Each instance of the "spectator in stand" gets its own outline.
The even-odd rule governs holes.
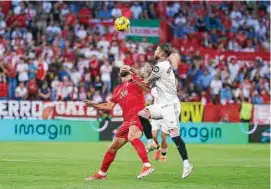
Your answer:
[[[19,82],[25,82],[25,84],[28,80],[28,64],[25,63],[23,58],[22,56],[19,60],[19,62],[16,68],[17,74],[18,72],[18,78]]]
[[[200,16],[197,20],[195,26],[196,30],[200,32],[202,32],[206,31],[206,25],[203,18]]]
[[[103,48],[103,52],[107,54],[109,49],[110,44],[109,41],[105,40],[105,37],[102,37],[101,40],[98,41],[97,46],[99,48],[103,47],[101,48]]]
[[[189,83],[187,91],[188,95],[188,96],[192,96],[192,94],[196,94],[198,92],[194,84],[193,83]]]
[[[81,82],[82,78],[82,76],[79,71],[75,68],[72,68],[71,73],[69,74],[71,77],[71,79],[75,86],[78,87],[80,82]]]
[[[233,6],[233,9],[231,13],[230,12],[230,16],[232,24],[232,31],[235,32],[236,32],[238,28],[244,24],[245,20],[245,18],[237,6]]]
[[[28,91],[28,98],[31,100],[36,100],[37,95],[38,91],[38,86],[36,82],[36,79],[35,78],[31,78],[28,83],[27,85]]]
[[[174,29],[174,33],[176,37],[180,38],[184,38],[186,34],[187,35],[188,35],[195,32],[195,30],[193,26],[190,23],[186,24],[182,24],[184,23],[180,20],[178,20],[176,24],[176,27]]]
[[[15,94],[16,100],[26,100],[28,97],[28,92],[27,88],[24,83],[25,82],[20,82],[18,86],[16,87]]]
[[[83,101],[86,99],[87,99],[87,93],[85,88],[83,87],[85,86],[80,86],[79,88],[79,92],[78,97],[79,95],[78,100]]]
[[[220,92],[220,103],[223,104],[229,103],[233,103],[232,96],[232,91],[229,85],[229,84],[224,83],[222,88]]]
[[[58,72],[58,77],[60,81],[63,81],[64,79],[64,77],[66,77],[70,78],[70,76],[69,72],[67,68],[63,66],[61,66],[60,70]]]
[[[115,18],[122,16],[122,12],[120,8],[118,6],[114,6],[114,7],[111,12],[111,13],[114,19]]]
[[[48,86],[48,84],[45,80],[45,83],[44,81],[41,87],[41,89],[39,89],[38,94],[40,100],[50,100],[51,95],[50,90]]]
[[[96,90],[92,97],[92,101],[94,101],[96,103],[100,103],[104,101],[101,95],[99,90]]]
[[[71,100],[72,98],[73,86],[72,86],[70,81],[68,77],[66,76],[64,76],[63,79],[63,81],[59,83],[57,90],[57,96],[59,100],[65,100],[63,101]]]
[[[92,81],[94,81],[95,77],[100,75],[100,66],[99,61],[98,61],[96,56],[94,55],[93,55],[90,60],[89,65],[91,76]]]
[[[71,101],[75,101],[78,100],[79,96],[78,97],[79,94],[78,87],[75,86],[73,82],[70,83],[71,87],[71,91],[72,90],[70,95],[70,99]]]
[[[238,85],[235,81],[232,85],[232,88],[233,100],[235,103],[240,104],[241,102],[241,91],[239,87],[238,89]]]
[[[40,58],[37,62],[36,60],[37,73],[36,77],[39,88],[46,77],[48,69],[48,64],[47,64]]]
[[[166,10],[167,12],[167,16],[172,17],[177,13],[178,13],[181,7],[180,4],[180,2],[171,2],[169,3],[168,4]]]
[[[222,88],[222,82],[217,74],[215,77],[215,80],[212,80],[210,86],[211,92],[213,103],[218,104],[218,100],[220,92],[220,91]]]
[[[4,16],[5,17],[2,13],[0,16],[0,34],[2,37],[5,33],[5,30],[7,26],[6,23]]]
[[[37,70],[37,68],[34,64],[33,60],[30,59],[29,61],[28,70],[28,76],[29,80],[36,78]]]
[[[75,31],[76,35],[76,37],[80,40],[84,40],[87,36],[87,32],[84,27],[85,26],[81,25],[78,31]]]
[[[237,62],[235,58],[231,58],[229,61],[228,65],[230,73],[230,79],[231,81],[235,81],[236,78],[239,72],[240,68],[240,66]]]
[[[203,73],[201,68],[200,65],[201,67],[201,62],[202,62],[200,58],[198,57],[194,59],[194,62],[190,68],[188,72],[188,77],[190,77],[191,78],[193,83],[196,84],[199,78]]]
[[[140,2],[133,2],[135,3],[131,6],[131,10],[133,14],[133,19],[139,19],[140,16],[143,10],[141,6],[140,7]]]
[[[58,95],[57,97],[58,94],[57,91],[58,93],[58,88],[59,88],[61,84],[58,78],[58,76],[55,76],[53,81],[51,83],[50,99],[52,100],[56,100],[58,99]]]
[[[209,88],[210,84],[213,79],[213,78],[206,69],[205,71],[204,69],[203,74],[204,75],[199,76],[198,81],[197,79],[197,84],[201,90],[207,90]]]
[[[239,74],[237,76],[236,80],[238,83],[242,83],[244,80],[244,79],[248,77],[248,67],[244,66],[244,67],[240,69]]]
[[[250,80],[249,82],[248,78],[245,78],[244,82],[240,85],[241,91],[242,89],[241,96],[243,100],[245,98],[250,99],[252,86]]]
[[[4,72],[8,77],[8,98],[10,99],[14,99],[15,97],[15,90],[17,86],[17,81],[16,77],[17,73],[16,74],[16,69],[12,67],[12,64],[8,63],[3,66]]]
[[[111,47],[109,49],[109,53],[113,55],[116,60],[118,56],[119,58],[120,53],[120,50],[118,45],[116,41],[113,41]]]
[[[105,60],[103,65],[102,65],[100,69],[101,77],[102,82],[106,85],[107,89],[106,93],[107,95],[110,91],[111,93],[111,79],[112,65],[110,65],[108,60]]]
[[[208,93],[209,92],[203,91],[201,91],[200,98],[199,99],[201,103],[205,105],[211,103],[211,99]]]
[[[262,95],[261,97],[257,91],[254,91],[253,95],[252,96],[252,103],[255,104],[263,104],[263,100]]]
[[[262,90],[261,92],[261,96],[263,100],[263,103],[266,104],[270,104],[270,94],[268,94],[266,90]]]
[[[207,30],[211,31],[211,30],[215,29],[222,30],[223,28],[220,18],[216,15],[213,13],[211,12],[207,14],[209,15],[205,17],[205,23]]]
[[[181,24],[182,25],[186,24],[187,21],[185,16],[184,16],[183,12],[180,12],[176,17],[175,15],[174,24],[176,25]]]
[[[5,74],[4,73],[4,69],[3,71],[2,67],[0,67],[0,100],[4,100],[8,99],[8,85]]]
[[[104,96],[107,89],[107,88],[106,84],[102,82],[100,76],[96,76],[95,79],[94,83],[93,81],[93,86],[95,89],[96,92],[98,90],[100,95]]]
[[[109,11],[106,5],[104,5],[102,9],[98,11],[98,17],[104,19],[108,19],[112,17],[110,9]]]

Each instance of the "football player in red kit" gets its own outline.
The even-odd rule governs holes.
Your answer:
[[[111,163],[114,161],[117,151],[122,147],[129,141],[135,149],[143,164],[142,170],[136,178],[142,178],[152,173],[154,170],[152,166],[149,161],[147,153],[144,145],[140,139],[143,129],[140,121],[138,117],[138,112],[145,108],[145,104],[144,91],[150,90],[144,85],[146,84],[142,84],[139,78],[124,69],[120,70],[120,76],[123,83],[117,87],[114,91],[113,95],[110,101],[105,103],[99,104],[93,102],[88,100],[85,101],[86,106],[92,107],[98,110],[103,110],[108,111],[112,110],[115,104],[119,104],[123,111],[123,117],[124,121],[117,131],[114,140],[105,155],[100,170],[92,176],[86,178],[86,180],[98,180],[105,179],[109,168]]]

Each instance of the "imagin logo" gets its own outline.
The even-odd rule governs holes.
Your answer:
[[[15,135],[43,135],[48,136],[49,139],[54,140],[59,136],[62,135],[71,135],[71,126],[69,125],[56,125],[52,124],[48,125],[44,124],[40,124],[36,125],[30,124],[24,125],[26,124],[15,124],[15,126],[14,131]]]
[[[206,142],[210,139],[213,138],[221,138],[222,134],[222,132],[221,128],[217,127],[216,128],[196,127],[189,127],[191,128],[182,127],[180,131],[181,135],[181,137],[186,138],[186,137],[191,138],[199,138],[201,142],[205,143]]]

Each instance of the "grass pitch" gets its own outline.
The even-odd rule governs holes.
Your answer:
[[[172,144],[169,149],[168,160],[166,163],[161,163],[152,161],[153,165],[156,170],[152,175],[141,180],[137,180],[136,177],[142,167],[135,151],[129,144],[120,150],[115,161],[110,168],[107,179],[102,181],[91,181],[85,182],[84,177],[95,172],[99,169],[104,153],[109,144],[104,142],[98,143],[50,143],[2,142],[0,145],[0,189],[7,189],[13,188],[24,189],[110,189],[265,189],[270,188],[269,155],[269,145],[250,144],[248,145],[187,145],[190,158],[195,167],[194,173],[186,180],[181,180],[182,165],[180,157]],[[152,153],[150,157],[152,160]]]

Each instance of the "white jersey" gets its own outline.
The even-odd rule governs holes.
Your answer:
[[[170,104],[179,103],[179,100],[177,94],[177,88],[176,79],[172,69],[171,65],[169,61],[165,60],[166,61],[158,62],[153,68],[152,74],[156,75],[158,77],[157,80],[154,81],[154,86],[152,87],[156,87],[157,93],[157,99],[154,99],[161,105],[165,105]]]

